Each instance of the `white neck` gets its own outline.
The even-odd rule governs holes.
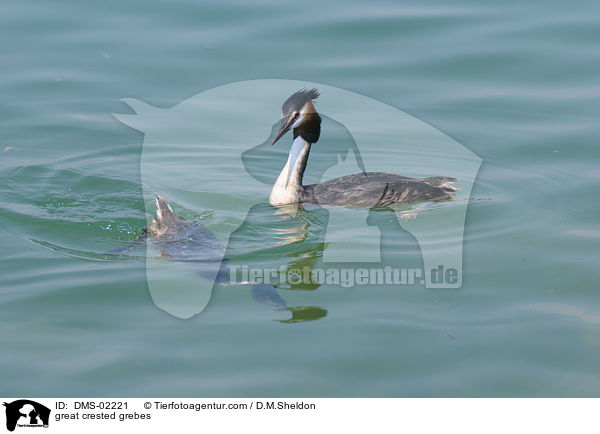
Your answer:
[[[298,202],[301,200],[303,190],[302,181],[303,175],[310,150],[311,144],[306,141],[300,135],[294,140],[287,162],[274,185],[268,202],[273,205],[280,205]],[[295,157],[295,161],[290,161]],[[293,163],[293,168],[289,168]]]

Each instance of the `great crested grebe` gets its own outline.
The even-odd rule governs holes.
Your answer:
[[[276,181],[270,195],[269,202],[273,205],[281,205],[299,202],[307,202],[325,205],[333,205],[367,207],[378,205],[386,206],[397,204],[449,199],[457,188],[447,183],[457,181],[456,178],[438,176],[425,178],[412,178],[396,174],[380,172],[366,172],[345,176],[320,183],[303,186],[302,181],[311,146],[319,140],[321,119],[314,106],[312,101],[320,96],[317,89],[303,89],[290,96],[283,104],[279,129],[272,143],[274,144],[291,129],[293,129],[293,142],[287,162]]]

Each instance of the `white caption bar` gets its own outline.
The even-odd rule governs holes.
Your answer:
[[[133,431],[146,433],[183,432],[200,429],[204,432],[289,433],[381,432],[432,433],[527,433],[534,432],[557,433],[571,432],[584,433],[600,433],[600,424],[595,416],[600,406],[600,399],[373,399],[249,398],[235,399],[213,398],[152,398],[118,399],[24,398],[0,398],[5,405],[0,419],[7,429],[19,434],[36,433],[129,433]]]

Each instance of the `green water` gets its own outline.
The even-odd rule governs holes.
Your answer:
[[[600,179],[598,143],[600,136],[600,9],[596,2],[427,2],[245,3],[138,1],[127,2],[7,1],[0,6],[0,215],[2,282],[0,289],[0,396],[599,396],[600,343],[598,186]],[[231,82],[266,78],[304,80],[346,89],[396,107],[444,132],[483,158],[466,217],[462,289],[436,289],[377,286],[294,288],[278,291],[290,307],[312,307],[294,312],[294,317],[313,321],[288,322],[293,314],[256,301],[244,286],[216,290],[206,310],[188,321],[175,318],[154,305],[147,287],[144,256],[107,259],[102,253],[133,241],[146,221],[140,174],[143,134],[118,122],[110,113],[130,113],[120,98],[134,98],[168,108],[199,92]],[[241,227],[234,250],[248,261],[275,261],[281,259],[261,237],[274,215],[258,203],[259,229]],[[406,254],[410,265],[420,266],[416,240],[398,228],[384,242],[385,255]],[[218,213],[233,206],[227,199],[210,208],[178,202],[176,210],[218,227]],[[321,248],[310,230],[303,245],[295,247],[298,261],[311,261]],[[218,166],[204,168],[208,176],[222,177]],[[309,215],[313,228],[320,228],[319,213]]]

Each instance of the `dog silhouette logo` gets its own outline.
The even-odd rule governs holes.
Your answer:
[[[10,431],[14,431],[16,427],[48,427],[50,414],[51,410],[43,405],[31,400],[22,399],[8,403],[4,403],[6,415],[6,428]]]
[[[230,83],[198,93],[171,107],[160,108],[132,98],[123,99],[131,113],[113,113],[115,119],[144,134],[140,160],[140,174],[148,226],[152,225],[156,211],[155,198],[158,193],[170,203],[181,204],[196,216],[211,209],[209,227],[221,243],[211,248],[210,260],[203,260],[201,273],[186,264],[163,260],[166,256],[152,248],[146,249],[146,273],[148,288],[156,306],[179,318],[192,318],[207,306],[227,252],[236,252],[245,245],[235,245],[232,236],[249,217],[249,209],[268,200],[270,192],[288,158],[288,147],[271,145],[279,126],[282,100],[299,90],[317,88],[321,94],[317,102],[324,134],[312,151],[310,163],[304,177],[305,182],[315,184],[357,173],[376,172],[406,175],[413,178],[430,178],[439,175],[457,180],[452,200],[397,207],[384,212],[398,223],[369,225],[368,220],[373,211],[367,208],[332,206],[327,208],[323,261],[328,268],[340,266],[355,268],[365,263],[381,264],[385,240],[394,232],[405,231],[417,242],[423,266],[422,280],[426,288],[460,288],[462,283],[463,234],[470,195],[482,159],[457,141],[430,125],[396,108],[366,96],[324,84],[291,80],[266,79]],[[348,237],[348,227],[360,237]],[[293,140],[290,135],[286,140],[289,146]]]

